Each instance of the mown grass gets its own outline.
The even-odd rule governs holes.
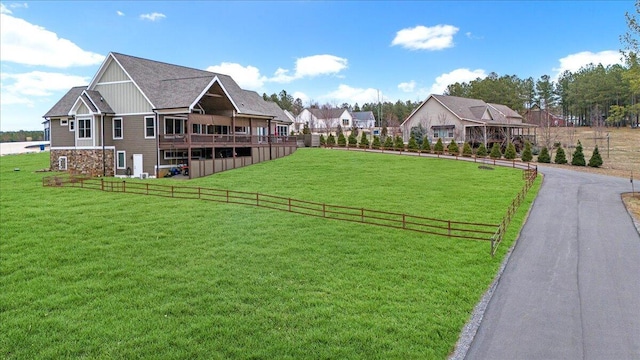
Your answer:
[[[42,174],[33,171],[49,166],[47,154],[0,157],[0,355],[6,358],[259,358],[266,359],[335,358],[444,358],[452,350],[460,330],[493,277],[502,257],[519,230],[538,184],[520,209],[496,258],[489,257],[489,243],[431,237],[416,233],[303,216],[247,206],[41,186]],[[252,191],[323,202],[410,213],[420,215],[497,223],[522,184],[520,171],[497,168],[493,171],[481,171],[471,163],[323,150],[299,150],[293,156],[188,182],[165,179],[151,181]]]

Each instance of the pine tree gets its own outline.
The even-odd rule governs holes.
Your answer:
[[[320,143],[321,146],[325,146],[326,144],[326,140],[323,134],[321,134],[319,139]]]
[[[303,129],[302,133],[305,134],[310,134],[311,132],[309,127],[307,123],[305,123]]]
[[[476,152],[476,156],[481,157],[486,157],[488,153],[487,150],[486,145],[485,147],[484,143],[480,143],[480,144]]]
[[[337,139],[338,146],[343,147],[347,146],[346,145],[346,139],[343,133],[341,131],[338,136],[338,141]]]
[[[567,164],[568,161],[567,160],[565,152],[563,148],[562,147],[558,147],[556,151],[556,156],[555,154],[554,162],[557,164]]]
[[[465,142],[463,146],[462,156],[465,157],[470,157],[473,155],[471,146],[470,145],[468,142]]]
[[[527,141],[526,140],[525,145],[524,150],[523,150],[521,158],[523,162],[529,162],[531,161],[533,157],[531,148],[531,144]]]
[[[571,164],[575,166],[585,166],[586,164],[582,146],[579,140],[578,142],[575,151],[573,155]]]
[[[356,136],[354,132],[351,132],[351,133],[348,138],[348,141],[349,147],[357,147],[357,140]]]
[[[593,167],[600,167],[603,163],[602,157],[599,153],[598,146],[596,145],[594,149],[593,153],[589,161],[588,166]]]
[[[373,149],[379,149],[381,145],[380,137],[376,135],[373,139],[372,146]]]
[[[438,139],[433,149],[435,153],[440,154],[442,154],[444,151],[444,146],[441,138],[438,138]]]
[[[404,143],[402,137],[398,135],[397,137],[396,135],[394,146],[395,150],[402,151],[404,150]]]
[[[363,130],[361,137],[360,143],[359,144],[360,148],[368,148],[369,146],[369,141],[367,137],[365,132]]]
[[[456,142],[452,139],[447,148],[449,154],[452,155],[458,155],[459,153],[459,148]]]
[[[515,147],[513,143],[511,142],[510,141],[505,151],[504,157],[509,160],[513,160],[515,159],[517,155]]]
[[[494,144],[491,151],[490,156],[493,159],[500,159],[502,156],[502,154],[500,146],[498,143],[494,143]]]
[[[427,137],[425,136],[423,139],[422,148],[421,146],[422,152],[429,153],[431,152],[431,146],[429,141]]]
[[[408,143],[408,150],[411,152],[417,152],[419,147],[418,148],[418,144],[414,135],[411,135],[411,136]]]
[[[327,140],[327,145],[331,147],[335,145],[336,141],[334,136],[333,134],[329,134]]]
[[[384,142],[384,146],[383,144],[384,149],[392,150],[394,146],[393,140],[391,136],[387,136]]]
[[[550,163],[551,161],[550,155],[547,147],[543,147],[541,150],[537,160],[540,163]]]

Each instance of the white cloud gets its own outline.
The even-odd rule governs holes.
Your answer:
[[[267,77],[261,75],[259,69],[250,65],[245,67],[236,63],[223,62],[220,65],[210,66],[205,70],[231,76],[240,86],[242,88],[256,91],[262,88]]]
[[[155,21],[157,21],[166,18],[166,15],[156,12],[152,12],[154,13],[142,14],[140,15],[140,19],[144,20]]]
[[[300,78],[337,74],[348,67],[348,60],[334,55],[322,54],[324,55],[315,55],[296,59],[295,73],[292,75],[289,74],[289,70],[278,68],[273,77],[268,80],[272,82],[287,83]]]
[[[64,68],[75,66],[84,66],[100,64],[103,60],[104,56],[93,52],[85,51],[69,40],[57,37],[57,34],[46,29],[10,15],[11,13],[3,4],[0,16],[0,28],[2,48],[0,58],[1,62],[10,62],[28,65],[42,65],[51,67]]]
[[[338,89],[320,97],[324,102],[340,104],[345,103],[353,104],[357,103],[360,104],[377,102],[379,92],[377,89],[371,88],[354,88],[347,85],[341,84]],[[380,92],[381,100],[383,95]]]
[[[118,14],[116,15],[121,16],[125,16],[125,14],[121,11],[119,10],[115,12]]]
[[[408,28],[398,31],[392,42],[392,46],[398,45],[411,50],[440,50],[452,47],[453,45],[453,36],[460,30],[456,27],[451,25],[437,25],[433,27],[427,27],[419,25],[413,28]]]
[[[485,78],[487,75],[484,70],[480,69],[472,70],[465,68],[461,68],[452,71],[448,73],[443,74],[437,77],[434,83],[429,90],[429,94],[442,94],[446,89],[448,85],[453,84],[457,82],[463,83],[464,82],[469,82],[478,78]]]
[[[295,99],[300,98],[302,102],[302,103],[306,105],[310,101],[310,97],[306,94],[302,92],[297,91],[291,94],[295,101]]]
[[[563,58],[559,59],[560,67],[552,69],[557,73],[556,78],[565,71],[576,72],[582,67],[592,64],[596,65],[601,64],[606,67],[607,66],[617,64],[624,64],[620,52],[613,50],[608,50],[595,53],[589,51],[585,51],[569,55]]]
[[[7,8],[4,4],[0,3],[0,14],[12,14],[12,11]]]
[[[72,86],[80,86],[88,83],[89,78],[75,75],[37,71],[26,73],[16,74],[0,73],[2,97],[0,99],[2,106],[14,104],[24,104],[32,106],[36,97],[44,97],[52,95],[57,92],[69,90]]]
[[[400,83],[397,87],[404,92],[413,92],[415,88],[416,84],[417,83],[413,80],[409,81],[411,82],[406,82]]]

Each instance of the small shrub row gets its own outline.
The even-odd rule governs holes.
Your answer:
[[[582,146],[579,140],[571,159],[571,165],[576,166],[581,166],[600,167],[603,163],[597,144],[595,147],[591,157],[588,163],[586,162]],[[565,152],[563,148],[560,144],[555,144],[556,148],[556,154],[554,159],[554,163],[559,164],[567,164],[568,160]],[[551,157],[548,148],[544,146],[541,150],[537,161],[540,163],[551,163]]]

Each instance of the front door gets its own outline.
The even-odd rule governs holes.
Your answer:
[[[143,171],[143,154],[133,154],[133,174],[131,174],[135,177],[140,177]]]

